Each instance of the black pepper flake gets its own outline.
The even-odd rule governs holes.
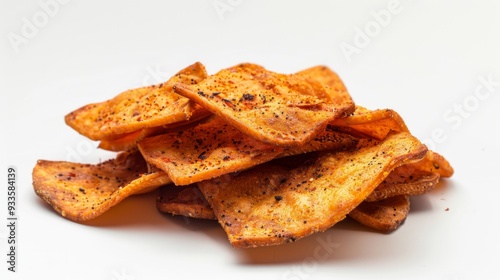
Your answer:
[[[279,201],[283,199],[283,197],[278,195],[274,197],[276,201]]]
[[[80,189],[78,190],[84,194],[86,194],[85,191],[86,190],[82,188],[78,188]]]
[[[223,159],[225,161],[229,160],[231,157],[227,155],[228,156],[224,156]]]
[[[243,94],[242,99],[246,101],[252,101],[254,99],[254,95],[248,93],[244,93],[246,94]]]
[[[203,97],[205,97],[205,95],[203,91],[199,91],[197,92],[198,94],[199,95]]]
[[[203,160],[207,158],[206,153],[206,151],[202,152],[198,157],[198,159],[199,159]]]

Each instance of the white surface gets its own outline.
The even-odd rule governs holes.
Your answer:
[[[6,186],[7,166],[12,165],[18,168],[18,273],[7,272],[7,226],[0,226],[0,279],[196,279],[441,279],[498,279],[499,226],[497,201],[500,193],[498,170],[500,134],[500,4],[496,1],[441,1],[367,1],[363,4],[349,4],[345,1],[255,1],[233,0],[176,1],[71,1],[43,8],[48,1],[0,1],[0,101],[1,143],[0,170],[2,185]],[[95,149],[96,145],[64,125],[63,115],[85,104],[105,100],[127,89],[158,82],[195,61],[203,62],[210,73],[240,62],[255,62],[278,72],[292,72],[318,64],[326,64],[339,73],[357,103],[370,108],[393,108],[401,114],[414,134],[450,160],[457,172],[431,193],[412,200],[412,210],[405,224],[395,232],[387,235],[369,231],[353,222],[345,221],[324,232],[288,245],[246,250],[232,249],[218,223],[163,216],[156,211],[153,194],[130,198],[85,226],[63,219],[34,194],[31,184],[31,171],[37,159],[95,161],[111,158],[112,154]],[[7,223],[6,191],[0,191],[2,225]],[[392,11],[382,24],[374,21],[383,9]],[[359,49],[348,57],[341,50],[348,44]],[[363,41],[357,30],[371,29],[369,41]],[[481,79],[494,81],[488,92]],[[36,26],[30,30],[27,21]]]

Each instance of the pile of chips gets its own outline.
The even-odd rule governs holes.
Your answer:
[[[433,189],[441,177],[452,177],[453,169],[444,157],[430,150],[411,134],[400,115],[392,109],[369,110],[355,103],[337,74],[325,66],[317,66],[292,74],[277,73],[251,63],[240,64],[209,75],[201,63],[195,63],[180,71],[164,83],[126,91],[107,101],[86,105],[66,115],[65,120],[68,125],[84,136],[99,142],[99,148],[117,152],[116,158],[96,164],[39,160],[33,170],[33,184],[35,192],[65,218],[78,222],[84,222],[99,216],[130,195],[153,191],[159,192],[156,202],[159,212],[196,218],[218,220],[233,247],[243,248],[284,244],[326,230],[348,216],[369,227],[384,232],[395,230],[406,218],[410,209],[410,196],[423,194]]]

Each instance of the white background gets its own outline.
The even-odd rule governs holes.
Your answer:
[[[207,0],[185,1],[99,1],[67,0],[11,1],[1,0],[0,5],[0,164],[1,183],[0,202],[0,279],[112,279],[116,280],[177,279],[361,279],[498,279],[499,225],[497,204],[500,186],[498,166],[500,135],[500,5],[498,1],[360,1],[283,1]],[[412,210],[404,225],[390,235],[373,232],[351,221],[343,221],[324,233],[314,235],[289,245],[243,250],[231,248],[218,223],[161,215],[156,211],[154,194],[132,197],[87,224],[78,224],[62,218],[34,194],[30,172],[38,159],[96,162],[110,158],[114,154],[95,149],[97,143],[88,140],[65,125],[63,116],[84,104],[106,100],[127,89],[160,82],[196,60],[202,62],[210,73],[241,62],[254,62],[278,72],[290,73],[319,64],[328,65],[340,75],[357,104],[370,108],[393,108],[402,115],[413,134],[450,160],[456,172],[451,179],[443,181],[432,193],[412,199]],[[7,166],[17,167],[18,177],[17,273],[7,272]]]

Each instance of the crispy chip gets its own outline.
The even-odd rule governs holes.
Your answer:
[[[191,124],[198,121],[208,116],[206,110],[195,110],[189,120],[186,120],[165,125],[158,127],[145,128],[140,130],[129,133],[119,135],[115,137],[101,140],[99,144],[99,148],[111,151],[116,151],[116,152],[129,150],[135,148],[138,142],[143,139],[149,137],[166,133],[172,129],[177,128]]]
[[[196,63],[180,71],[166,82],[158,85],[149,86],[125,91],[112,99],[105,102],[90,104],[80,108],[66,115],[65,120],[68,125],[83,135],[93,140],[109,139],[122,134],[134,132],[144,128],[153,127],[157,127],[171,123],[187,120],[194,114],[198,114],[209,113],[205,109],[186,98],[179,95],[173,92],[172,88],[174,84],[180,82],[188,84],[195,84],[206,78],[207,74],[204,66],[200,63]]]
[[[327,130],[311,141],[300,147],[285,149],[281,147],[263,143],[248,136],[224,122],[221,118],[215,116],[203,124],[194,127],[145,139],[139,143],[139,148],[147,161],[156,166],[167,173],[176,185],[186,185],[212,178],[228,173],[238,171],[269,161],[273,158],[329,149],[339,150],[351,148],[357,144],[357,140],[349,135]]]
[[[67,219],[79,222],[90,220],[100,215],[127,197],[134,194],[148,191],[172,182],[165,173],[161,172],[146,174],[147,168],[146,164],[140,153],[136,150],[132,152],[125,152],[118,155],[116,159],[109,160],[96,165],[68,162],[39,160],[33,170],[33,184],[35,192],[58,212]]]
[[[383,200],[372,202],[363,202],[347,215],[362,224],[370,228],[385,232],[393,231],[401,225],[405,221],[410,210],[410,201],[409,196],[401,195],[395,196]]]
[[[370,110],[357,105],[354,113],[348,117],[336,119],[329,124],[335,130],[344,132],[354,135],[352,136],[374,138],[380,140],[385,138],[387,134],[393,131],[397,131],[410,132],[404,121],[398,113],[391,109]],[[449,162],[441,155],[433,151],[429,150],[425,158],[421,161],[412,165],[417,169],[427,172],[434,173],[439,173],[440,176],[448,178],[452,176],[454,171]]]
[[[413,164],[414,168],[427,172],[434,173],[438,173],[441,177],[448,178],[452,176],[454,172],[453,168],[447,160],[441,155],[433,151],[429,150],[423,160],[420,161]]]
[[[315,66],[296,73],[307,78],[308,78],[310,82],[316,82],[320,84],[325,87],[327,95],[326,98],[327,98],[334,103],[339,104],[345,104],[352,103],[353,101],[344,84],[340,78],[336,73],[326,66],[319,65],[321,66]]]
[[[388,175],[395,167],[420,159],[425,156],[427,148],[408,133],[389,134],[382,142],[369,139],[362,140],[355,150],[338,152],[324,152],[311,159],[310,163],[290,170],[286,168],[268,163],[237,174],[228,174],[206,181],[199,182],[198,186],[214,211],[219,222],[227,233],[230,243],[235,247],[251,247],[281,244],[294,241],[314,233],[326,230],[342,219],[365,199]]]
[[[195,184],[184,187],[178,187],[171,185],[161,187],[156,201],[157,209],[162,213],[176,215],[180,215],[192,218],[217,220],[213,211],[208,202]],[[386,232],[396,229],[406,218],[409,208],[409,201],[408,196],[402,195],[398,195],[382,201],[370,202],[364,201],[349,213],[349,216],[364,225],[373,229]]]
[[[440,177],[439,173],[433,172],[427,172],[416,169],[415,170],[414,163],[410,163],[399,167],[392,171],[389,175],[365,200],[369,202],[382,200],[393,196],[406,195],[420,195],[428,192],[432,190],[438,182]]]
[[[339,117],[350,114],[354,109],[354,103],[350,100],[340,104],[333,102],[336,92],[332,88],[324,86],[316,80],[307,78],[303,75],[293,74],[288,75],[272,72],[254,64],[241,64],[234,67],[224,69],[195,85],[190,85],[178,83],[173,87],[176,92],[191,99],[219,116],[242,132],[260,141],[286,147],[299,146],[311,140],[324,130],[328,123]]]
[[[356,106],[355,112],[350,116],[343,118],[338,118],[332,121],[329,125],[339,128],[340,131],[355,133],[355,135],[361,135],[366,136],[380,140],[384,139],[390,131],[400,131],[409,132],[409,131],[404,121],[398,113],[391,109],[387,109],[369,110],[360,106]]]
[[[170,185],[161,187],[156,201],[156,205],[158,210],[163,213],[168,213],[174,215],[180,215],[193,218],[207,219],[211,219],[215,220],[216,218],[214,213],[207,201],[199,190],[196,184],[180,187]]]
[[[165,171],[176,185],[185,185],[211,178],[227,173],[237,171],[271,160],[283,151],[283,148],[263,143],[241,133],[236,129],[224,122],[221,118],[215,117],[208,121],[192,128],[144,139],[138,143],[138,147],[148,162]]]

